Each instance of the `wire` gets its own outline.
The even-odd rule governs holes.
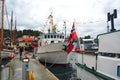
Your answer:
[[[78,24],[83,24],[81,25],[85,24],[83,25],[90,24],[97,23],[105,21],[104,22],[106,21],[104,20],[100,19],[102,20],[98,20],[92,21],[92,20],[84,22],[75,21],[77,25]],[[69,23],[73,23],[73,21],[66,21]]]

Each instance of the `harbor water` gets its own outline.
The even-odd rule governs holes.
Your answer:
[[[46,64],[46,66],[55,76],[59,78],[59,80],[77,80],[77,73],[76,69],[77,71],[77,66],[75,64],[77,61],[77,55],[76,54],[78,53],[72,52],[68,55],[68,64],[63,64],[65,65],[61,64],[63,65],[54,64],[50,64],[46,63],[48,64],[43,63],[45,66]]]

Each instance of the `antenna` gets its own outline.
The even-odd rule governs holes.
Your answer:
[[[118,10],[114,9],[114,18],[117,18],[117,11]]]
[[[114,27],[114,18],[117,18],[117,10],[115,8],[113,12],[115,12],[113,14],[107,13],[107,22],[110,21],[111,21],[111,32],[117,31],[116,30]]]

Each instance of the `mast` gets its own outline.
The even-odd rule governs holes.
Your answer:
[[[16,24],[16,18],[15,21],[15,27],[14,31],[13,40],[14,43],[12,44],[16,44],[16,35],[17,31]]]
[[[3,44],[4,32],[4,0],[2,0],[2,17],[1,30],[1,37],[0,46],[0,50],[2,50]]]
[[[50,27],[51,31],[49,32],[55,33],[56,33],[56,25],[54,24],[53,17],[52,13],[53,14],[52,9],[51,8],[50,12],[51,10],[51,13],[48,18],[49,20]],[[49,29],[47,30],[49,31]]]
[[[11,17],[11,22],[10,33],[10,38],[12,44],[13,42],[13,38],[12,34],[13,36],[12,32],[13,22],[13,12],[12,10]]]

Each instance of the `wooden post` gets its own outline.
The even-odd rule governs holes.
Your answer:
[[[4,0],[2,0],[2,19],[1,30],[1,34],[0,47],[0,51],[2,50],[3,44],[4,32]],[[2,61],[1,54],[0,52],[0,62]]]

